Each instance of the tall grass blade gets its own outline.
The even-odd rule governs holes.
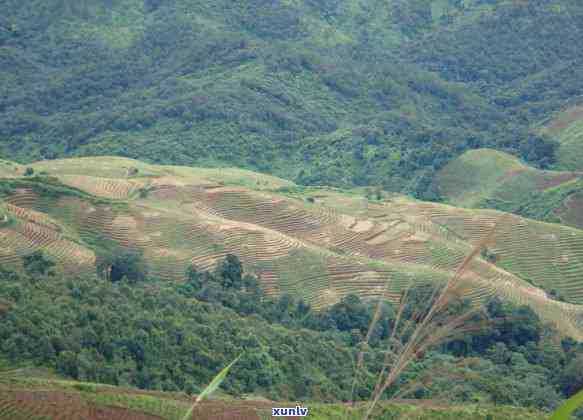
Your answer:
[[[425,307],[417,310],[403,323],[404,328],[399,331],[396,324],[393,328],[395,343],[389,342],[389,348],[379,376],[364,416],[362,420],[368,420],[386,390],[398,382],[403,373],[413,361],[418,359],[422,354],[435,345],[442,344],[468,332],[474,331],[478,326],[472,324],[472,318],[480,312],[481,307],[472,308],[461,315],[450,315],[447,309],[452,300],[457,297],[464,282],[464,275],[474,260],[480,253],[483,247],[491,242],[495,231],[506,216],[502,216],[494,223],[490,232],[475,245],[443,287],[435,287],[426,303]],[[406,298],[401,300],[397,320],[397,325],[401,319],[402,310],[408,303]]]
[[[364,354],[369,343],[375,327],[379,320],[380,319],[388,287],[388,282],[386,282],[381,298],[378,300],[375,311],[368,328],[367,334],[363,342],[359,343],[361,347],[357,357],[356,367],[354,370],[353,381],[351,391],[351,397],[350,402],[353,407],[355,402],[354,397],[357,385],[358,385],[363,368],[364,362]]]
[[[240,359],[242,355],[240,355],[235,359],[213,378],[213,379],[198,396],[193,404],[188,411],[181,420],[187,420],[191,417],[194,410],[199,403],[205,398],[210,395],[217,390],[226,377],[229,371],[236,362]]]
[[[570,420],[572,416],[579,407],[583,406],[583,388],[581,391],[563,403],[552,415],[549,420]]]

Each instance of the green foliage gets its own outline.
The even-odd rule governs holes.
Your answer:
[[[498,259],[496,254],[489,249],[489,248],[485,246],[481,249],[480,253],[481,257],[491,263],[495,263]]]
[[[52,276],[56,273],[50,269],[57,264],[45,257],[43,250],[38,250],[33,253],[22,258],[24,268],[29,275],[47,275]]]
[[[436,170],[465,150],[488,146],[513,153],[542,166],[553,165],[557,142],[533,132],[529,126],[581,93],[582,85],[574,70],[582,58],[572,39],[581,29],[581,4],[562,0],[558,4],[469,0],[365,2],[297,1],[274,5],[264,0],[243,0],[234,7],[227,1],[115,1],[81,2],[33,0],[25,11],[16,0],[9,0],[3,8],[6,30],[0,31],[2,70],[0,112],[1,154],[23,162],[67,156],[92,155],[123,155],[162,163],[242,166],[280,175],[304,184],[345,186],[380,185],[386,190],[407,192],[429,199],[440,199],[431,182]]]
[[[115,248],[102,257],[97,266],[97,272],[115,284],[126,278],[130,283],[134,283],[145,280],[147,275],[147,265],[142,253],[140,251],[120,248]]]
[[[6,302],[7,311],[0,311],[0,352],[13,364],[30,362],[55,369],[61,375],[78,380],[169,391],[200,392],[225,365],[241,355],[222,385],[226,392],[235,395],[254,393],[276,399],[336,401],[349,399],[352,381],[352,359],[360,345],[376,306],[365,303],[355,296],[349,296],[326,310],[315,311],[302,302],[285,295],[272,300],[263,294],[254,277],[240,274],[238,259],[232,256],[212,272],[188,271],[184,285],[176,285],[150,279],[144,283],[111,282],[56,276],[40,283],[30,276],[21,277],[6,271],[0,272],[0,300]],[[544,345],[541,322],[529,309],[495,302],[487,308],[487,316],[494,320],[490,327],[429,352],[406,371],[405,378],[424,384],[412,396],[466,403],[480,401],[536,407],[546,409],[555,407],[565,386],[574,382],[570,372],[578,372],[583,346],[573,340],[565,340],[560,349]],[[367,398],[374,384],[395,319],[394,307],[385,303],[366,352],[364,382],[356,398]],[[411,315],[426,307],[428,287],[411,288]],[[111,399],[93,388],[80,387],[85,399],[105,401],[118,407],[130,402]],[[155,414],[167,410],[152,399],[131,402],[133,408],[143,405],[145,411]],[[172,410],[182,416],[189,406],[183,405]],[[461,310],[454,304],[451,311]]]
[[[418,61],[426,64],[437,71],[449,80],[456,80],[486,86],[487,93],[513,117],[537,119],[546,112],[560,105],[562,100],[580,91],[583,86],[572,71],[579,65],[582,57],[573,44],[565,41],[564,35],[580,32],[582,23],[580,17],[583,10],[581,3],[569,1],[550,2],[514,2],[492,1],[494,8],[492,12],[483,14],[470,25],[459,26],[454,31],[442,31],[419,50]],[[534,27],[546,29],[544,33],[530,30]],[[533,140],[525,139],[527,144]]]
[[[583,355],[579,355],[574,358],[566,365],[566,369],[562,373],[560,380],[559,378],[561,387],[566,395],[573,395],[578,391],[583,388],[583,375],[580,373],[583,372]]]
[[[330,308],[329,313],[339,331],[348,331],[355,330],[366,331],[372,319],[372,315],[368,306],[363,303],[358,296],[353,295],[349,295],[340,302],[334,305]]]
[[[209,280],[219,295],[223,294],[226,304],[214,300],[208,303],[193,298],[189,293],[193,285],[179,286],[151,280],[145,283],[110,282],[54,276],[50,282],[39,282],[29,278],[1,278],[0,283],[0,298],[11,304],[8,313],[0,311],[0,352],[10,358],[12,364],[26,359],[56,369],[61,375],[79,380],[170,391],[203,389],[222,367],[243,353],[240,362],[234,367],[222,386],[229,394],[258,393],[275,398],[316,397],[326,400],[346,399],[350,388],[351,372],[349,365],[351,350],[342,334],[333,331],[324,333],[297,328],[292,329],[278,323],[278,302],[265,303],[265,313],[274,320],[269,322],[253,311],[257,305],[248,302],[262,302],[255,285],[248,276],[244,276],[242,290],[222,287],[223,280]],[[213,273],[190,275],[205,280],[213,278]],[[241,316],[227,305],[249,313]],[[240,294],[249,294],[233,301]],[[347,363],[345,370],[337,368]]]
[[[242,287],[242,276],[243,272],[242,265],[238,257],[229,253],[225,258],[219,265],[217,269],[217,274],[223,281],[222,285],[226,288],[230,288],[239,289]]]

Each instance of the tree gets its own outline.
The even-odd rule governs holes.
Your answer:
[[[186,272],[186,279],[187,281],[185,286],[191,287],[192,291],[200,290],[203,284],[202,279],[203,281],[203,273],[198,272],[195,266],[190,266]]]
[[[296,313],[299,318],[303,318],[309,314],[311,310],[311,306],[303,301],[301,298],[297,303],[296,309]]]
[[[513,350],[530,342],[539,343],[541,336],[543,327],[539,317],[529,306],[521,306],[517,307],[503,303],[498,299],[492,299],[487,306],[487,311],[488,315],[493,321],[494,328],[489,328],[477,337],[477,341],[481,342],[480,347],[484,349],[493,343],[499,341],[503,342]]]
[[[116,283],[120,281],[125,277],[132,283],[144,280],[147,275],[147,266],[142,253],[138,251],[125,249],[117,249],[105,257],[103,261],[99,264],[100,270],[111,282]]]
[[[217,273],[222,280],[223,287],[228,288],[240,289],[242,286],[242,276],[243,272],[242,265],[238,257],[232,254],[228,254],[224,260],[220,264],[217,269]]]
[[[480,252],[481,257],[487,261],[493,264],[497,262],[498,258],[497,254],[496,254],[490,250],[487,246],[483,246]]]
[[[60,353],[57,359],[57,369],[61,374],[78,379],[78,370],[77,355],[70,351],[65,351]]]
[[[582,389],[583,389],[583,354],[579,354],[578,356],[574,358],[571,362],[566,365],[562,372],[560,379],[560,385],[563,392],[568,396],[570,396]]]
[[[337,328],[335,321],[328,311],[324,311],[320,312],[312,311],[303,319],[301,325],[305,328],[307,328],[318,331],[325,331],[332,330]]]
[[[188,396],[192,396],[194,394],[199,392],[199,389],[195,384],[192,379],[190,379],[185,383],[184,387],[184,391]]]
[[[22,258],[24,268],[27,273],[31,275],[52,275],[56,274],[50,269],[55,266],[54,262],[47,258],[45,256],[42,250],[38,250],[33,253]]]
[[[498,377],[488,375],[480,379],[480,385],[490,396],[494,405],[505,404],[512,403],[511,397],[512,393],[510,392],[511,386],[508,380],[504,380]]]
[[[349,331],[355,329],[363,331],[367,331],[371,318],[371,317],[368,307],[362,302],[358,296],[354,295],[348,295],[330,309],[330,314],[340,331]]]
[[[410,288],[407,295],[403,295],[401,299],[407,299],[403,313],[404,318],[416,321],[425,317],[431,307],[431,305],[440,294],[440,290],[435,288],[435,286],[429,283],[423,283]]]
[[[498,342],[487,352],[487,356],[496,364],[501,365],[505,365],[509,363],[511,359],[512,354],[504,343]]]
[[[547,168],[555,162],[556,153],[559,147],[559,142],[544,137],[534,136],[529,136],[520,143],[520,152],[523,157],[529,161],[538,162],[542,168]]]
[[[44,336],[40,338],[40,342],[38,347],[36,356],[40,359],[45,363],[50,363],[54,362],[56,355],[55,350],[48,336]]]
[[[279,297],[276,303],[275,307],[277,312],[274,314],[274,318],[284,325],[290,325],[292,322],[292,318],[294,314],[295,310],[296,304],[292,296],[288,294],[284,294]]]
[[[566,337],[561,340],[561,347],[566,354],[569,354],[571,351],[576,350],[577,346],[577,341],[576,341],[571,337]]]
[[[506,338],[508,342],[517,346],[523,345],[530,341],[538,342],[540,339],[542,331],[542,325],[538,316],[529,306],[521,306],[510,312],[510,318],[505,323],[506,328],[503,329],[503,339]]]

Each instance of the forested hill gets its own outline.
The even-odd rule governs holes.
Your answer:
[[[577,43],[583,28],[583,3],[573,0],[541,1],[471,0],[326,0],[322,1],[244,0],[29,0],[3,0],[0,27],[0,156],[23,162],[67,156],[114,154],[163,163],[240,166],[273,173],[303,184],[374,185],[436,199],[430,186],[435,171],[469,148],[488,147],[509,152],[541,167],[552,167],[559,144],[534,126],[581,95],[583,82],[576,77],[583,55]]]

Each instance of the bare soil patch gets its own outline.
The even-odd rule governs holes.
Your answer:
[[[17,410],[22,410],[22,419],[28,418],[29,415],[62,420],[160,420],[159,417],[121,408],[100,406],[84,400],[77,394],[58,391],[29,391],[0,389],[0,406],[7,407],[12,407],[17,411],[10,414],[20,416]],[[2,412],[0,412],[0,419],[4,419]]]
[[[562,131],[569,127],[572,123],[583,117],[583,107],[574,107],[560,114],[553,122],[549,127],[549,132],[552,134],[558,134]]]
[[[544,179],[537,183],[537,189],[544,190],[555,187],[571,180],[577,177],[574,173],[565,173],[557,175],[551,178]]]

